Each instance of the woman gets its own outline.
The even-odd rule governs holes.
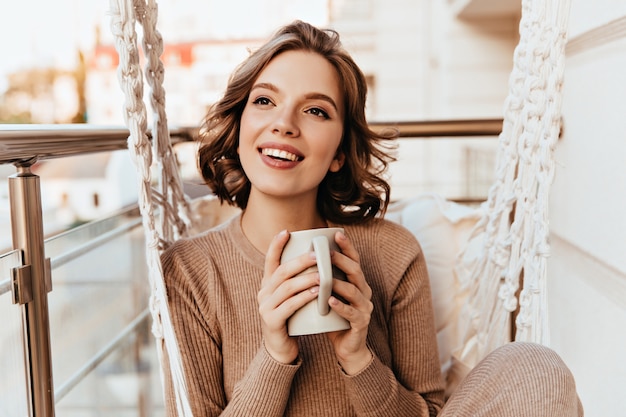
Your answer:
[[[391,158],[387,145],[396,135],[370,132],[365,118],[366,84],[362,72],[341,46],[338,35],[298,21],[282,28],[233,72],[224,95],[207,114],[198,161],[206,183],[221,200],[241,208],[241,215],[199,236],[177,242],[162,257],[169,303],[185,370],[192,408],[196,416],[236,415],[247,416],[436,416],[443,407],[444,401],[427,270],[419,244],[410,232],[382,218],[389,202],[390,188],[382,176]],[[299,274],[317,261],[309,253],[280,265],[280,255],[292,231],[331,226],[342,226],[346,232],[334,236],[341,251],[332,253],[332,263],[346,274],[347,282],[335,280],[329,307],[351,323],[349,330],[296,337],[288,336],[286,322],[294,312],[317,296],[319,277],[317,273]],[[173,400],[168,400],[168,409],[174,414]]]

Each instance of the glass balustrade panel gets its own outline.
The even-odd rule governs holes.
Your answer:
[[[0,256],[0,417],[16,417],[29,415],[28,383],[23,333],[22,306],[12,303],[12,294],[10,285],[11,269],[21,265],[21,256],[16,250]]]
[[[116,339],[123,330],[147,307],[150,290],[145,255],[143,228],[136,227],[106,241],[89,251],[84,250],[85,246],[119,228],[123,228],[138,217],[120,215],[104,220],[83,225],[46,241],[46,255],[51,258],[53,290],[49,295],[50,322],[53,370],[56,392],[65,391],[67,384],[73,384],[76,374]],[[150,332],[151,319],[149,315],[131,336],[122,341],[107,357],[57,401],[56,407],[58,416],[104,417],[109,416],[158,416],[162,409],[162,395],[154,339]],[[70,254],[75,250],[81,253],[75,259]]]

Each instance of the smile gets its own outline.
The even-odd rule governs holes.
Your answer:
[[[293,153],[283,150],[276,149],[270,148],[264,148],[260,150],[263,155],[278,159],[294,162],[301,161],[303,158]]]

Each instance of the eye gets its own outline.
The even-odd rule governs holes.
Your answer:
[[[324,119],[328,119],[330,118],[327,112],[320,108],[315,107],[307,110],[306,111],[306,112],[315,116],[320,117]]]
[[[271,104],[271,100],[269,98],[262,96],[261,96],[257,98],[251,103],[259,105],[264,106]]]

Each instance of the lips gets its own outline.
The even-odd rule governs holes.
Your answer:
[[[259,152],[265,157],[270,158],[275,161],[296,162],[303,161],[304,157],[300,151],[294,147],[289,145],[273,143],[267,143],[259,147]]]
[[[293,153],[283,150],[276,149],[270,148],[261,149],[261,154],[277,159],[285,160],[295,162],[302,160],[303,158]]]

